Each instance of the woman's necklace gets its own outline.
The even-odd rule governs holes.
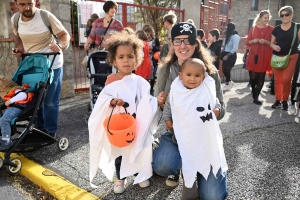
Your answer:
[[[110,23],[111,20],[109,20],[105,17],[104,17],[106,21],[107,19],[107,23]]]

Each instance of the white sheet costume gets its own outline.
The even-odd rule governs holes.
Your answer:
[[[151,164],[152,160],[152,135],[149,126],[157,110],[157,98],[150,95],[150,85],[146,80],[139,76],[134,74],[125,76],[123,79],[111,83],[104,87],[104,88],[99,95],[88,122],[90,142],[90,183],[94,179],[98,168],[98,166],[109,180],[113,179],[115,168],[114,162],[117,157],[122,156],[122,160],[120,172],[120,178],[122,178],[138,173],[135,179],[134,184],[141,182],[148,179],[152,176],[152,168]],[[111,145],[107,137],[103,124],[104,120],[110,115],[112,108],[110,105],[110,101],[114,98],[120,98],[129,104],[127,110],[131,115],[136,114],[136,135],[134,140],[130,145],[121,148]],[[125,113],[124,108],[119,106],[114,109],[114,113]]]
[[[174,80],[171,86],[170,97],[170,103],[172,114],[174,133],[176,137],[182,161],[182,171],[186,187],[191,188],[193,185],[197,172],[201,173],[207,180],[212,165],[213,169],[213,173],[215,176],[220,168],[225,172],[228,168],[224,152],[222,135],[216,117],[211,108],[214,108],[216,103],[216,98],[215,81],[205,72],[205,78],[199,87],[192,89],[187,89],[178,77]]]

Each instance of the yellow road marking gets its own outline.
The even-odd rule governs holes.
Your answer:
[[[58,174],[46,168],[35,162],[30,160],[21,154],[17,154],[13,153],[10,158],[18,158],[22,163],[21,169],[19,173],[24,176],[35,184],[42,187],[46,191],[54,197],[59,200],[100,200],[99,198],[83,189],[75,185]],[[0,153],[0,157],[4,158],[4,153]]]

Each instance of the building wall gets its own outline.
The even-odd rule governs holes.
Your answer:
[[[180,9],[184,9],[185,11],[184,17],[185,21],[189,19],[191,19],[193,20],[196,27],[197,28],[199,28],[200,24],[200,13],[201,1],[199,0],[181,0],[180,7]]]
[[[272,18],[269,23],[271,25],[275,26],[276,24],[276,20],[281,20],[279,16],[278,17],[278,12],[279,4],[280,0],[270,0],[270,5],[268,0],[259,0],[258,9],[258,11],[251,11],[252,0],[231,0],[231,7],[229,13],[229,17],[230,21],[235,23],[236,27],[236,29],[241,37],[245,37],[248,33],[249,21],[250,19],[254,19],[258,13],[262,10],[267,10],[268,8],[268,3],[269,5],[269,9],[272,16]],[[298,22],[300,21],[300,4],[299,0],[295,1],[296,0],[285,0],[285,5],[291,5],[294,9],[295,16],[294,17],[293,21]]]
[[[40,6],[42,9],[46,9],[53,13],[62,23],[70,34],[71,35],[70,13],[70,9],[69,0],[40,0]],[[13,41],[8,40],[0,42],[0,76],[11,77],[14,72],[17,68],[19,64],[20,60],[16,58],[11,55],[11,50],[15,45]],[[75,95],[74,89],[73,66],[73,57],[72,46],[70,45],[69,49],[64,52],[64,68],[63,72],[64,74],[62,87],[61,98],[71,97]],[[3,27],[1,24],[4,24],[8,29],[9,34],[9,38],[13,37],[11,29],[10,20],[13,13],[11,7],[10,2],[14,2],[14,0],[6,1],[8,0],[0,0],[0,4],[5,7],[6,11],[5,16],[6,14],[6,20],[4,23],[2,20],[0,26]]]

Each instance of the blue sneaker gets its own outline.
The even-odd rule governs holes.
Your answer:
[[[3,151],[8,149],[13,146],[13,144],[11,140],[8,141],[2,140],[0,142],[0,151]]]

